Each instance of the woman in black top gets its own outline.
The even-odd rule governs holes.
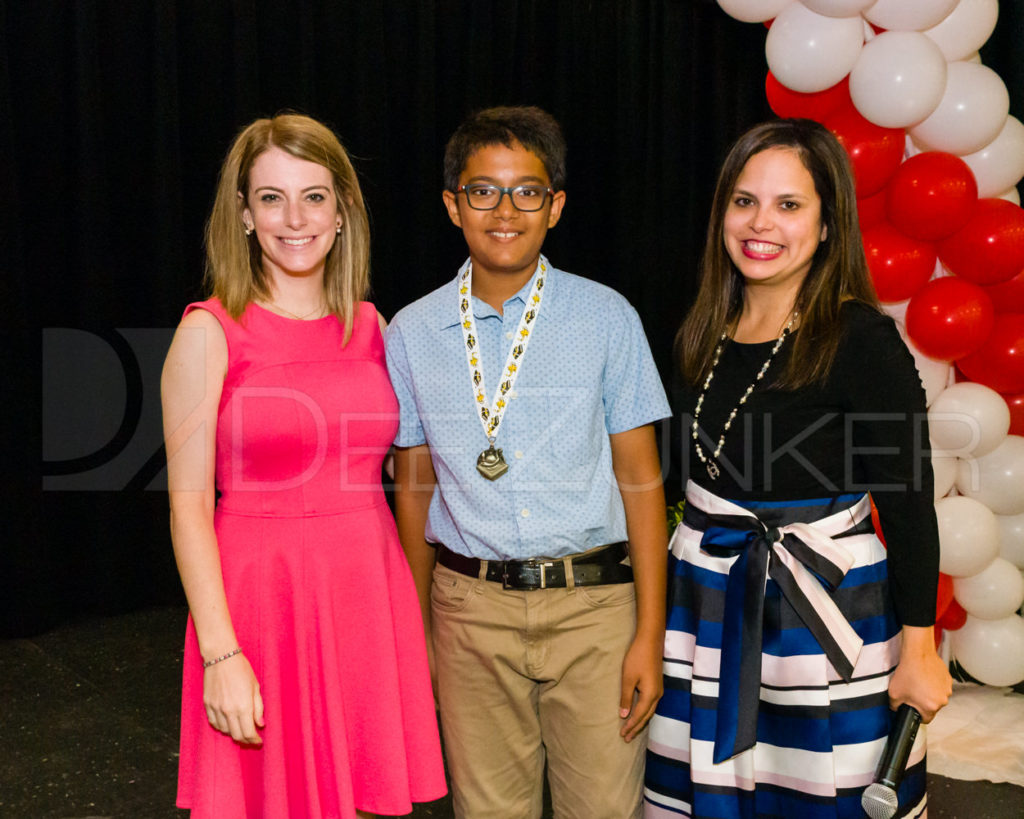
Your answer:
[[[861,817],[860,795],[873,778],[897,705],[909,702],[928,722],[951,694],[951,679],[934,646],[933,629],[938,571],[938,543],[923,391],[911,356],[874,296],[861,243],[852,174],[843,148],[823,126],[808,120],[780,120],[759,125],[738,139],[723,165],[714,199],[698,297],[679,332],[677,347],[685,386],[678,394],[687,507],[672,542],[664,695],[650,728],[646,816],[743,817]],[[901,815],[917,816],[926,809],[923,731],[899,791]],[[872,531],[870,499],[876,503],[889,552]]]

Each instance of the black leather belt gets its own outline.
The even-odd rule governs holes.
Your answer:
[[[475,578],[480,576],[481,562],[486,563],[485,580],[501,583],[505,589],[526,590],[566,587],[564,559],[531,558],[527,560],[483,561],[456,553],[442,545],[438,545],[438,562],[449,569]],[[628,553],[628,543],[620,542],[571,558],[573,584],[581,586],[615,584],[634,581],[631,567],[622,563]]]

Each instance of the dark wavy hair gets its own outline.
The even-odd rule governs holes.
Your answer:
[[[684,378],[694,385],[703,381],[711,367],[714,351],[723,333],[739,318],[744,302],[745,280],[725,250],[724,221],[739,175],[751,157],[770,148],[793,149],[809,172],[821,202],[821,221],[827,228],[827,238],[819,244],[794,306],[800,311],[799,331],[793,335],[788,362],[773,386],[790,389],[825,380],[830,370],[842,333],[838,315],[843,301],[856,300],[879,309],[864,253],[859,226],[853,174],[847,154],[832,133],[815,121],[803,119],[782,119],[762,123],[744,133],[731,148],[720,171],[709,220],[698,294],[676,337],[676,353]]]
[[[480,148],[500,144],[510,148],[517,143],[538,156],[544,165],[554,191],[564,189],[566,177],[566,143],[560,126],[553,116],[538,107],[530,106],[504,106],[485,109],[473,113],[460,124],[447,143],[444,158],[444,184],[446,189],[453,192],[458,188],[460,176],[470,156]]]

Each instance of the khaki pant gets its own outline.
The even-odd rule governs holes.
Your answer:
[[[618,734],[623,722],[618,716],[622,660],[636,630],[633,583],[526,591],[504,590],[499,583],[468,577],[439,565],[434,570],[432,594],[433,636],[442,726],[456,816],[460,819],[540,819],[542,808],[542,778],[546,756],[555,816],[559,819],[629,819],[640,816],[646,731],[627,744]]]

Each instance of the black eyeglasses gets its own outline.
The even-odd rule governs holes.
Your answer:
[[[456,193],[465,192],[468,204],[471,208],[484,211],[496,209],[504,195],[509,195],[513,205],[517,210],[527,212],[534,212],[542,209],[549,195],[553,195],[554,191],[550,188],[540,185],[522,185],[514,187],[503,187],[491,184],[481,183],[474,183],[457,187]]]

